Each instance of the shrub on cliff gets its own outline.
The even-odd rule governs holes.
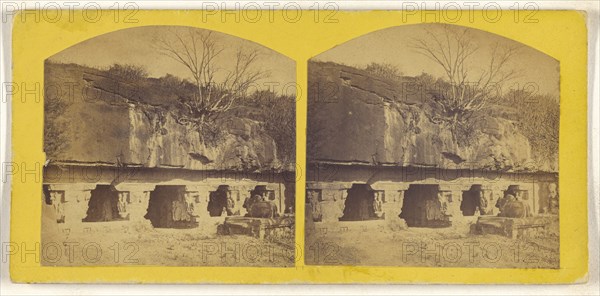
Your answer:
[[[269,91],[259,91],[254,93],[244,100],[241,100],[240,103],[253,108],[256,112],[252,116],[257,120],[263,123],[266,132],[275,141],[277,148],[278,156],[283,163],[292,165],[295,161],[295,97],[287,95],[279,95]]]
[[[512,108],[513,112],[505,115],[516,122],[517,127],[528,139],[531,145],[533,158],[538,168],[544,168],[548,165],[551,170],[558,170],[558,160],[559,133],[560,115],[560,107],[558,97],[547,95],[536,94],[528,91],[520,90],[514,90],[509,92],[498,101],[496,105]]]
[[[386,79],[394,80],[398,80],[404,75],[397,66],[389,63],[377,63],[373,62],[366,66],[365,71],[377,77],[380,77]]]
[[[111,78],[122,81],[131,82],[135,82],[140,81],[148,77],[147,70],[142,66],[135,65],[129,64],[114,64],[108,68],[107,73]]]
[[[61,117],[65,112],[67,108],[67,104],[60,98],[56,97],[46,97],[44,104],[44,150],[48,159],[56,157],[69,146],[69,138],[66,134],[66,130],[67,122],[63,119]]]

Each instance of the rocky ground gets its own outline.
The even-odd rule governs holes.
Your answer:
[[[496,235],[468,235],[468,226],[460,229],[446,228],[412,228],[393,231],[383,225],[374,224],[363,227],[347,227],[339,223],[328,225],[316,225],[312,232],[308,228],[306,233],[314,233],[306,238],[306,264],[329,265],[397,266],[461,267],[502,268],[559,268],[559,239],[556,233],[551,232],[542,237],[526,239],[512,239]]]
[[[89,265],[95,266],[102,265],[149,265],[172,266],[244,266],[267,267],[284,267],[293,266],[296,259],[293,238],[264,240],[242,235],[220,236],[211,231],[203,231],[199,228],[189,229],[157,229],[149,227],[125,227],[112,222],[101,222],[92,230],[79,230],[68,233],[61,230],[53,232],[47,231],[42,244],[42,265],[76,266]]]

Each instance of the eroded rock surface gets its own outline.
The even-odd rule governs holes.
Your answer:
[[[294,169],[293,165],[282,163],[275,140],[264,130],[264,124],[251,116],[245,116],[243,110],[234,110],[224,113],[217,119],[211,132],[218,134],[213,141],[207,141],[207,137],[202,139],[197,129],[180,123],[177,119],[177,95],[160,87],[155,79],[150,78],[134,83],[118,81],[110,77],[103,71],[73,64],[60,64],[46,63],[45,87],[52,86],[51,92],[46,92],[45,100],[58,100],[66,107],[57,114],[46,114],[46,122],[51,115],[55,132],[65,144],[55,151],[46,151],[47,157],[50,161],[118,165],[133,165],[145,167],[172,167],[189,169],[249,171],[253,172],[268,171],[285,171]]]
[[[448,168],[464,167],[508,171],[548,171],[547,167],[532,165],[530,143],[513,121],[492,114],[481,114],[474,127],[473,133],[465,135],[468,139],[467,145],[459,142],[449,126],[435,118],[435,108],[426,91],[421,91],[420,86],[413,77],[404,77],[399,81],[391,81],[374,77],[363,70],[333,63],[309,62],[308,160],[312,162],[321,161],[380,165],[417,166]]]

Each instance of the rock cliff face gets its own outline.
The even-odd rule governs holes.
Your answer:
[[[46,150],[47,157],[50,161],[118,165],[133,165],[145,167],[173,167],[197,170],[227,170],[256,172],[265,171],[286,171],[293,170],[293,166],[282,164],[279,158],[275,141],[264,130],[263,123],[248,117],[240,116],[240,110],[223,114],[216,122],[214,131],[220,135],[214,142],[202,141],[197,130],[183,125],[177,122],[173,111],[175,99],[174,95],[152,86],[151,79],[134,84],[117,81],[106,76],[106,72],[72,64],[67,65],[47,63],[45,69],[45,86],[52,86],[52,92],[46,92],[46,125],[51,124],[57,137],[53,139],[45,139],[47,149],[49,141],[59,141],[64,142],[60,149]],[[64,106],[55,110],[48,110],[48,102],[52,100],[58,100]]]
[[[435,120],[433,103],[412,77],[405,77],[398,81],[390,81],[374,77],[362,70],[332,63],[310,62],[309,69],[308,156],[308,162],[335,162],[377,165],[420,166],[448,168],[467,167],[471,168],[510,171],[531,170],[540,170],[531,166],[531,148],[528,140],[516,127],[512,121],[484,113],[477,122],[473,133],[466,135],[469,139],[469,144],[459,144],[448,125]]]

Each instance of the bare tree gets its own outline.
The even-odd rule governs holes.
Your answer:
[[[463,28],[443,25],[441,31],[427,30],[427,34],[421,38],[414,39],[411,45],[417,52],[429,58],[442,67],[445,74],[444,80],[448,83],[438,86],[434,95],[434,101],[438,104],[446,118],[453,127],[457,124],[469,118],[472,114],[485,108],[492,97],[499,95],[502,85],[516,76],[516,71],[507,69],[507,65],[517,52],[518,47],[502,47],[496,44],[492,47],[491,57],[488,63],[482,64],[481,70],[475,69],[479,67],[473,65],[472,58],[477,54],[479,49],[472,39],[467,28]]]
[[[183,98],[182,104],[189,110],[178,119],[180,123],[194,126],[201,132],[204,126],[208,124],[215,116],[230,109],[237,99],[244,96],[250,87],[259,80],[268,76],[268,72],[254,69],[258,56],[258,51],[245,51],[239,47],[234,57],[234,66],[230,69],[225,69],[218,64],[217,59],[223,52],[225,48],[219,44],[212,32],[203,32],[190,28],[188,30],[172,31],[166,36],[156,40],[156,46],[161,53],[173,59],[185,67],[192,76],[192,82],[195,88],[191,97]]]

